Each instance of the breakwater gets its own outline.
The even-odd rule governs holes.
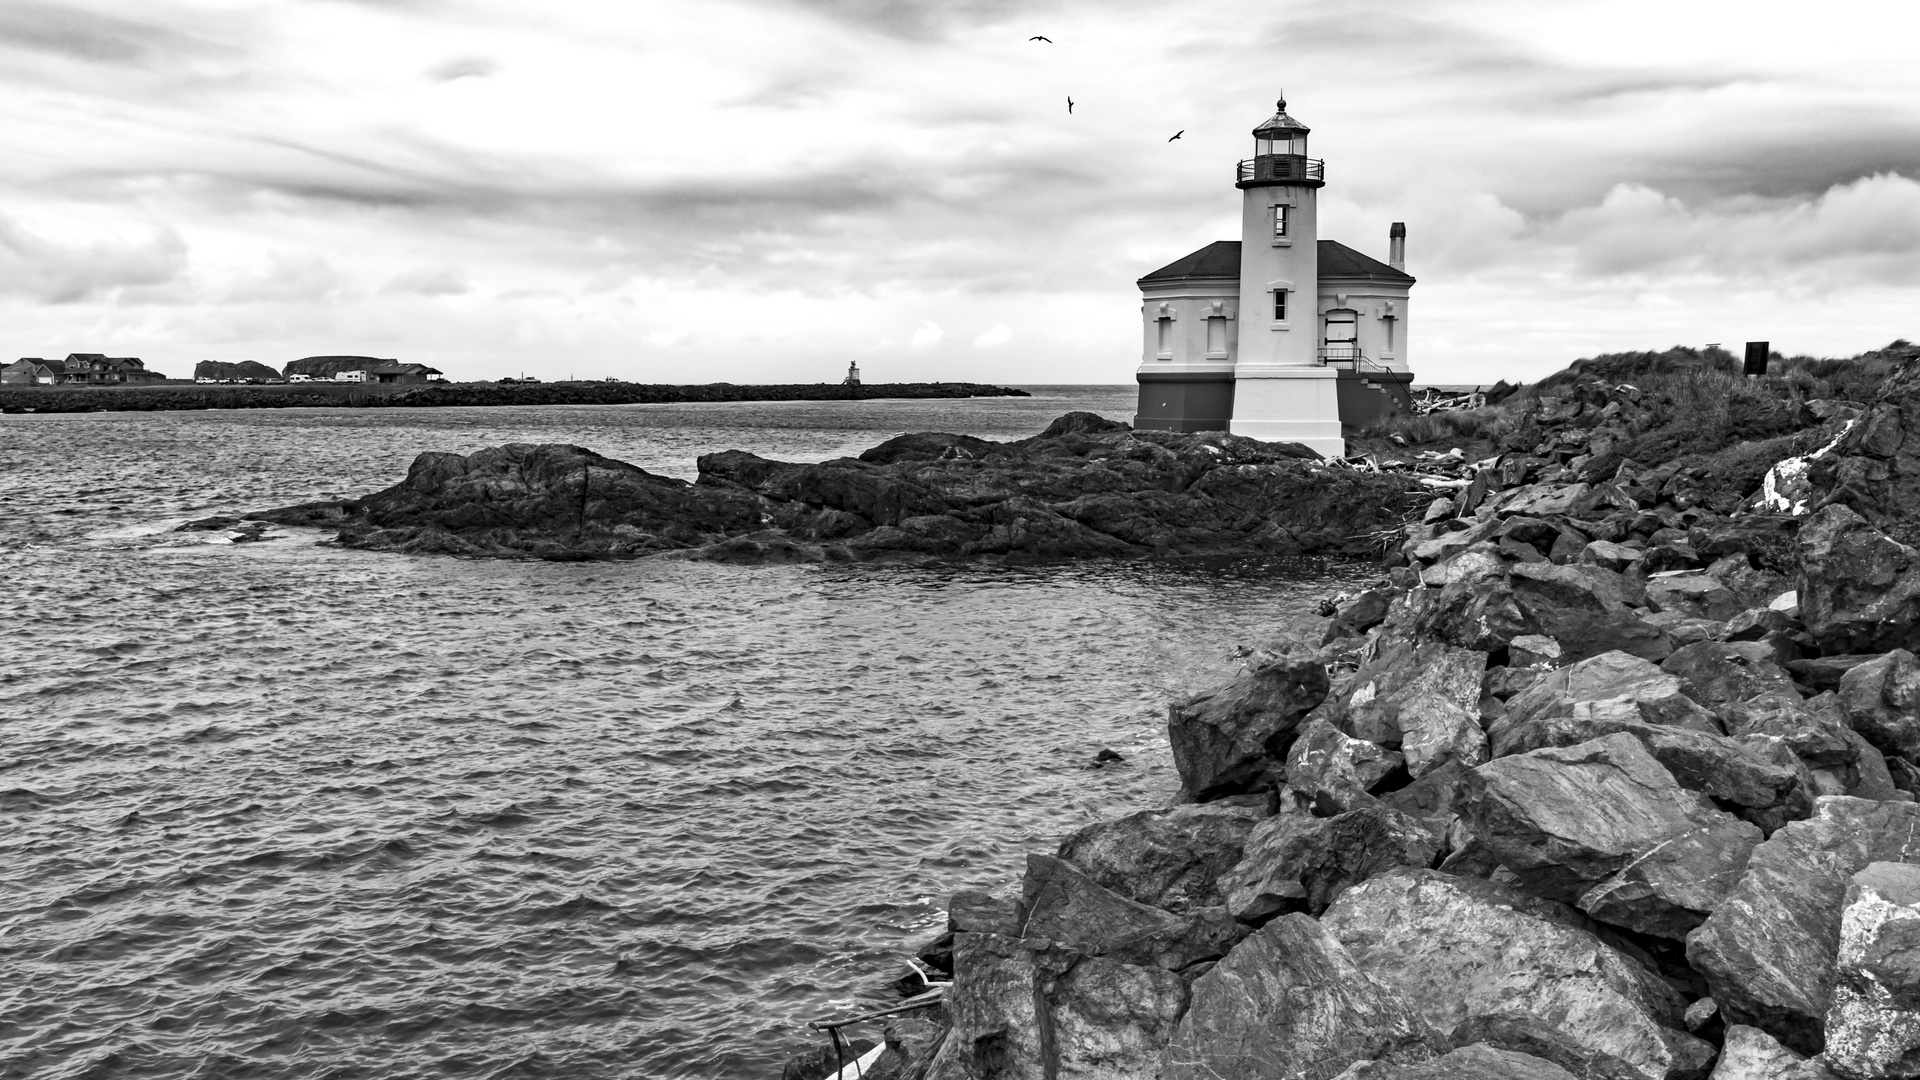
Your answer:
[[[1166,733],[1182,788],[1174,804],[1080,828],[1004,888],[953,895],[945,931],[918,955],[941,1003],[864,1025],[874,1042],[860,1074],[881,1080],[958,1080],[994,1076],[1431,1080],[1459,1076],[1665,1080],[1911,1076],[1920,1043],[1920,976],[1907,961],[1920,913],[1920,564],[1902,491],[1920,474],[1920,373],[1900,369],[1868,401],[1780,401],[1799,430],[1775,430],[1762,410],[1763,438],[1643,465],[1622,451],[1672,443],[1669,422],[1712,427],[1695,402],[1592,377],[1524,404],[1493,458],[1426,473],[1437,489],[1373,585],[1330,602],[1322,630],[1261,650],[1234,681],[1172,703]],[[1744,479],[1725,466],[1808,444]],[[790,1075],[831,1075],[838,1055],[821,1052]]]
[[[680,385],[615,382],[559,382],[526,384],[460,383],[417,385],[296,384],[259,386],[23,387],[0,389],[0,411],[49,413],[336,407],[340,408],[513,406],[518,405],[592,405],[910,399],[944,399],[1029,396],[1025,390],[964,382],[872,384],[855,387],[833,384],[710,384]]]

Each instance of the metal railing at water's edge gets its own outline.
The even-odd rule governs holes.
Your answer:
[[[906,961],[926,989],[894,1006],[832,1019],[809,1021],[808,1028],[828,1032],[837,1060],[837,1070],[829,1080],[854,1080],[873,1064],[885,1047],[884,1042],[853,1062],[846,1061],[842,1046],[840,1029],[859,1022],[883,1018],[939,1004],[952,982],[933,979],[931,972],[909,957]]]

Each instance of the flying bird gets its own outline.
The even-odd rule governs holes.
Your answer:
[[[1184,129],[1182,129],[1166,141],[1170,142],[1180,139],[1184,133]]]
[[[1073,111],[1074,102],[1072,98],[1068,95],[1067,100],[1067,110],[1071,115]]]
[[[1034,35],[1027,40],[1032,41],[1039,41],[1048,43],[1052,43],[1050,38],[1039,35]]]

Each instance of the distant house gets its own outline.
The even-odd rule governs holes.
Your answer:
[[[408,384],[425,383],[431,381],[444,381],[444,374],[438,370],[425,365],[414,363],[387,363],[366,372],[367,381],[389,384]]]
[[[35,356],[23,356],[4,367],[0,367],[0,386],[51,386],[66,374],[58,359],[41,359]]]
[[[166,379],[162,373],[146,370],[142,359],[130,357],[109,357],[103,354],[86,354],[74,353],[64,359],[65,377],[61,382],[94,385],[140,384],[157,382]]]
[[[60,361],[51,361],[38,358],[22,358],[0,368],[0,385],[15,386],[42,385],[52,385],[64,380],[64,367]]]
[[[295,373],[287,376],[286,381],[290,383],[306,383],[314,381],[311,375]]]

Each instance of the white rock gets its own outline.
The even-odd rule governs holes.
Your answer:
[[[1920,865],[1876,861],[1852,876],[1841,920],[1839,947],[1835,962],[1833,999],[1826,1016],[1825,1060],[1832,1069],[1849,1077],[1914,1077],[1920,1066],[1920,947]]]

